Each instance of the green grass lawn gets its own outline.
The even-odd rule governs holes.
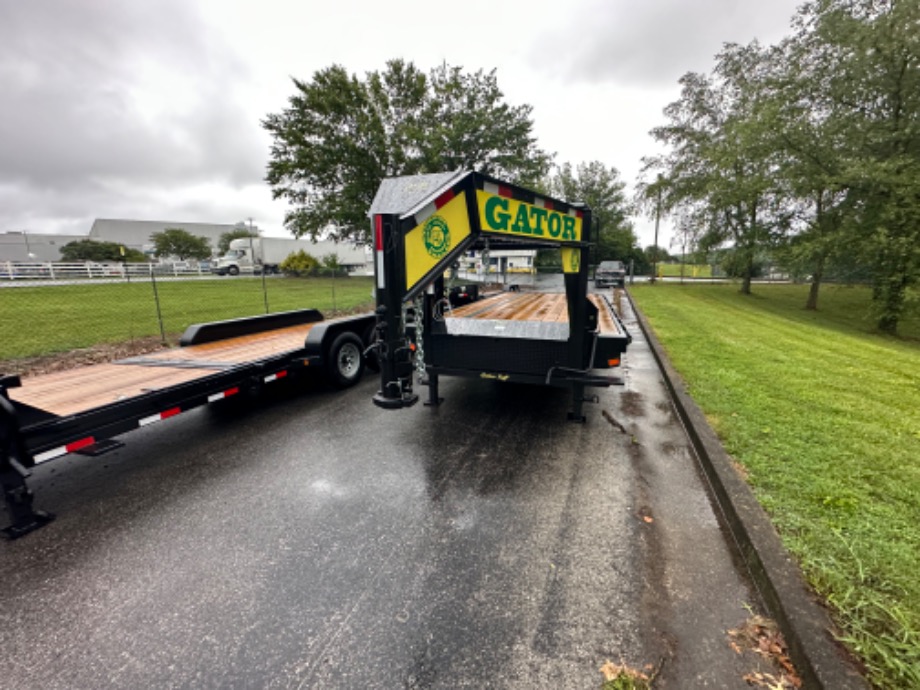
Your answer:
[[[105,284],[0,288],[0,304],[4,335],[0,342],[0,360],[26,357],[70,350],[102,343],[125,341],[161,334],[152,282],[146,280]],[[234,279],[208,280],[159,281],[156,285],[164,329],[168,337],[175,338],[190,324],[266,313],[265,298],[267,294],[269,311],[276,312],[310,307],[319,309],[327,316],[366,305],[369,310],[372,305],[372,278],[268,278],[264,294],[260,278],[239,277]]]
[[[787,547],[798,557],[811,584],[823,595],[839,619],[848,645],[865,661],[873,683],[884,688],[920,688],[920,372],[920,319],[915,312],[903,321],[900,339],[872,333],[873,320],[867,316],[870,296],[865,288],[824,286],[817,313],[804,311],[806,286],[754,286],[754,296],[742,296],[735,285],[660,285],[631,287],[632,294],[731,455],[743,465],[756,495],[773,519]]]

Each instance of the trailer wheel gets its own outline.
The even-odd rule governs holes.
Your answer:
[[[326,371],[331,383],[340,388],[347,388],[357,383],[363,375],[364,367],[362,342],[358,336],[351,332],[344,332],[336,337],[329,349],[329,356],[327,362]]]
[[[239,268],[234,265],[229,267],[227,271],[231,276],[235,276],[239,274]]]

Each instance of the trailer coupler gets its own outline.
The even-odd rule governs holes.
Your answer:
[[[27,456],[15,411],[12,404],[4,395],[0,394],[0,485],[10,522],[9,526],[0,530],[11,540],[21,537],[49,523],[54,519],[54,515],[32,509],[33,496],[25,480],[31,474],[23,464]]]

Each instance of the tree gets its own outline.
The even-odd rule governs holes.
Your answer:
[[[895,333],[907,302],[907,290],[920,279],[920,81],[920,4],[903,0],[815,0],[804,5],[798,21],[797,45],[821,89],[814,96],[814,109],[831,114],[841,141],[846,142],[846,155],[841,158],[832,179],[846,193],[849,212],[844,220],[851,251],[859,252],[864,262],[871,266],[879,331]]]
[[[285,110],[268,116],[261,123],[273,138],[266,178],[276,199],[284,199],[293,207],[285,213],[285,226],[296,236],[328,236],[339,241],[370,242],[367,212],[383,177],[448,171],[463,167],[502,177],[513,183],[531,183],[546,175],[551,158],[537,146],[532,133],[531,106],[509,106],[499,88],[495,71],[470,73],[444,64],[427,76],[410,62],[390,60],[382,72],[370,72],[362,79],[335,65],[316,72],[311,81],[294,80],[295,92]]]
[[[229,250],[230,242],[236,239],[255,237],[260,237],[259,232],[242,227],[239,227],[235,229],[221,234],[218,241],[217,249],[219,254],[223,255]]]
[[[110,242],[103,242],[85,239],[71,242],[61,247],[61,256],[63,261],[73,262],[80,261],[89,261],[104,262],[108,261],[143,262],[147,261],[147,257],[141,251],[124,247],[120,243]],[[124,255],[121,254],[124,248]]]
[[[755,254],[785,232],[791,221],[786,195],[777,176],[778,156],[769,131],[759,117],[772,64],[771,53],[755,42],[747,46],[727,44],[717,56],[716,67],[710,76],[690,72],[681,78],[682,96],[664,110],[670,123],[652,130],[653,137],[672,149],[667,154],[645,159],[644,172],[658,172],[656,182],[639,184],[639,202],[648,209],[660,199],[668,212],[679,211],[685,222],[700,229],[699,246],[706,251],[730,243],[741,267],[742,293],[750,295]]]
[[[613,167],[608,168],[600,161],[579,164],[574,170],[569,163],[560,166],[547,185],[552,195],[568,201],[584,202],[591,208],[597,234],[593,260],[598,263],[605,260],[619,260],[628,263],[638,252],[637,240],[629,215],[633,210],[625,195],[625,183],[621,180],[617,169]]]
[[[665,263],[674,260],[674,257],[664,248],[660,246],[648,245],[643,252],[645,260],[650,264],[655,263]]]
[[[165,257],[174,256],[181,260],[194,259],[200,260],[209,258],[211,254],[210,242],[209,238],[193,235],[182,228],[168,228],[161,232],[153,233],[150,238],[154,245],[156,257]]]

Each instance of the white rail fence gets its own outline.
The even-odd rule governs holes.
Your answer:
[[[57,281],[62,280],[97,279],[119,279],[128,280],[132,277],[147,278],[154,276],[211,276],[210,265],[204,262],[136,263],[106,262],[34,262],[0,261],[0,281],[35,280]]]

